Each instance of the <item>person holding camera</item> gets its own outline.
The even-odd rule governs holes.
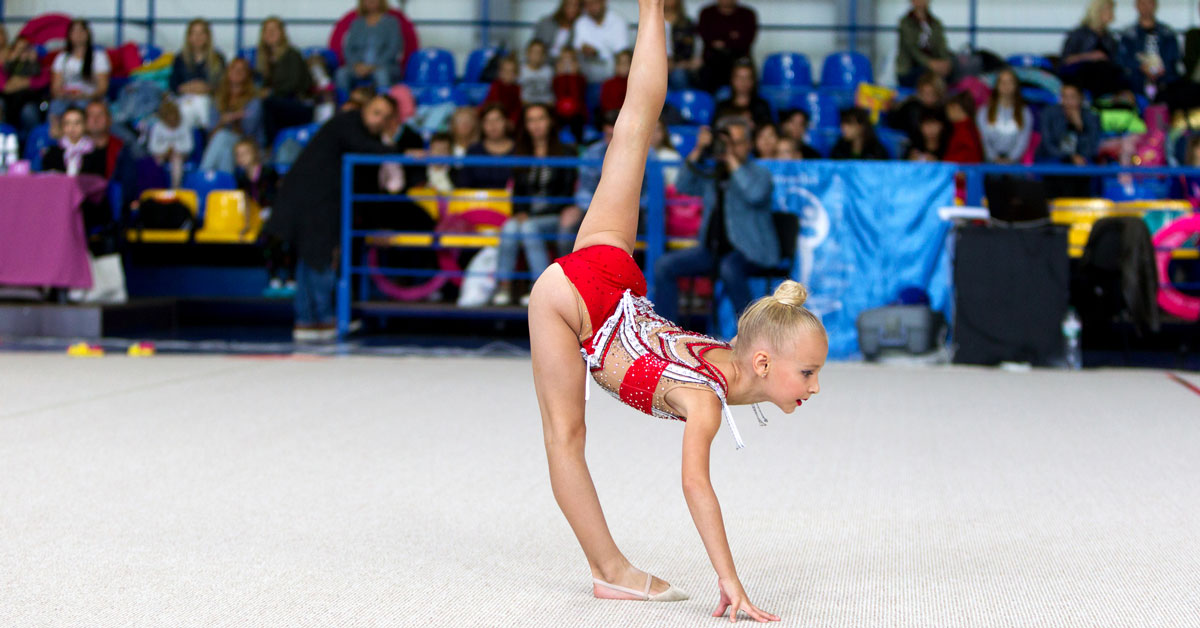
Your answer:
[[[740,313],[752,300],[746,277],[760,269],[776,266],[780,259],[779,245],[772,216],[773,186],[771,173],[751,160],[752,131],[749,123],[742,117],[730,117],[719,120],[716,133],[705,127],[699,132],[697,143],[680,172],[676,185],[681,194],[703,197],[704,211],[696,247],[666,254],[658,259],[654,268],[657,292],[657,311],[668,320],[678,320],[678,278],[716,273],[723,283],[736,312]],[[715,168],[702,170],[702,163],[715,161]]]

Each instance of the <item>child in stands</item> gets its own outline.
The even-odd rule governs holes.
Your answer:
[[[149,151],[159,165],[169,163],[171,188],[180,188],[182,181],[184,164],[194,149],[192,130],[183,124],[180,109],[171,99],[165,98],[160,105],[157,114],[158,119],[150,129],[149,140]]]

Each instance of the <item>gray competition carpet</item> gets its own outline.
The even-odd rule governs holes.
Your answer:
[[[0,353],[0,626],[715,626],[716,580],[678,488],[681,424],[643,417],[596,393],[589,407],[589,459],[614,535],[633,561],[692,593],[692,601],[667,605],[594,600],[582,554],[552,498],[526,359],[172,357],[76,359],[58,355]],[[989,370],[833,365],[823,377],[823,393],[791,417],[769,407],[770,427],[758,428],[748,408],[734,409],[749,447],[737,453],[723,428],[714,447],[713,471],[740,574],[753,600],[791,626],[1200,626],[1200,396],[1157,371],[1011,373]]]

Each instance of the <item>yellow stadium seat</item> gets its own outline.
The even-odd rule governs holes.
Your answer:
[[[216,190],[209,192],[206,201],[206,207],[203,228],[196,232],[196,241],[208,243],[251,243],[256,240],[261,226],[257,206],[241,190]]]
[[[1117,211],[1135,213],[1141,215],[1152,235],[1174,220],[1190,215],[1193,209],[1189,202],[1176,199],[1130,201],[1117,204]]]
[[[506,217],[512,216],[512,196],[507,190],[489,189],[457,189],[450,195],[446,210],[450,214],[464,213],[468,211],[479,210],[494,211]]]
[[[164,203],[179,202],[185,206],[195,217],[198,212],[198,199],[195,191],[187,189],[150,189],[143,192],[138,199],[143,202],[151,200]],[[187,243],[191,234],[188,229],[128,229],[126,236],[129,241],[152,243]]]
[[[1080,257],[1090,235],[1092,225],[1101,218],[1118,215],[1115,204],[1111,200],[1100,198],[1062,198],[1051,201],[1051,218],[1054,223],[1069,226],[1068,236],[1069,254],[1073,257]]]
[[[439,199],[442,195],[438,190],[428,187],[412,187],[407,193],[409,196],[414,197],[413,203],[420,207],[429,214],[434,221],[438,221],[441,215]]]

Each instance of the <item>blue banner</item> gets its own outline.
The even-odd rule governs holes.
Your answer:
[[[938,218],[937,209],[954,204],[956,166],[948,164],[905,162],[760,162],[774,174],[775,209],[801,215],[801,233],[793,277],[807,285],[811,295],[807,306],[822,318],[830,336],[830,358],[843,359],[859,355],[855,321],[862,311],[893,303],[902,289],[913,285],[929,292],[932,308],[948,313],[951,277],[947,236],[949,225]],[[722,334],[730,338],[737,330],[732,316],[722,315]]]

